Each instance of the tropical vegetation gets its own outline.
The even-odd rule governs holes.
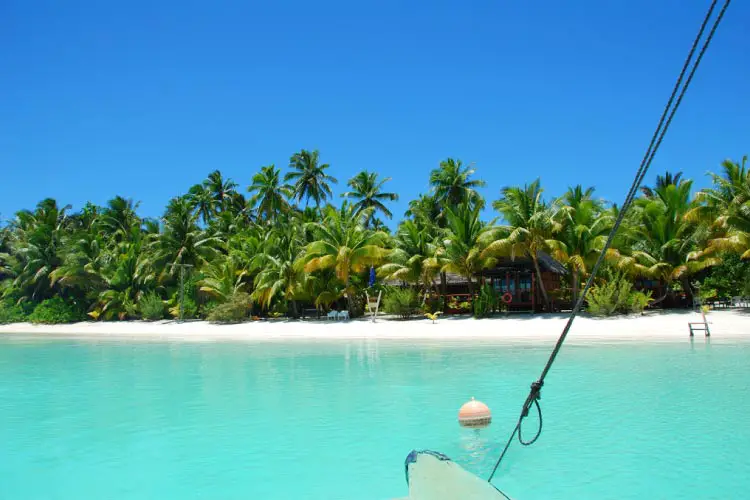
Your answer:
[[[169,203],[159,219],[141,216],[138,202],[116,195],[102,207],[89,203],[76,210],[53,199],[45,199],[0,224],[0,323],[24,320],[48,323],[78,321],[155,320],[170,316],[197,317],[225,323],[260,317],[321,315],[332,309],[348,310],[351,317],[362,314],[373,276],[385,296],[385,309],[402,317],[444,310],[447,276],[458,275],[466,280],[473,305],[461,298],[460,308],[481,317],[502,309],[494,290],[481,284],[478,275],[502,259],[529,258],[546,311],[552,309],[553,297],[543,284],[540,255],[550,254],[568,270],[564,285],[570,300],[575,301],[605,243],[620,208],[596,196],[595,188],[574,185],[557,197],[548,196],[538,178],[522,186],[504,186],[488,204],[479,191],[486,187],[475,167],[449,157],[428,174],[429,189],[410,202],[401,221],[391,223],[398,194],[388,188],[391,179],[366,170],[350,177],[339,203],[334,196],[332,166],[322,162],[319,151],[302,150],[291,156],[286,173],[272,164],[249,176],[246,189],[216,170]],[[588,309],[598,314],[639,311],[647,305],[658,306],[677,293],[688,297],[743,295],[750,280],[750,176],[745,159],[724,161],[720,172],[710,174],[711,187],[695,192],[692,181],[673,171],[657,176],[655,184],[643,187],[606,256],[605,270],[588,300]],[[654,297],[640,291],[645,281],[660,283],[661,294]]]

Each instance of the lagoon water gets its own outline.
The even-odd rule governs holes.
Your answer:
[[[550,349],[525,345],[420,342],[413,346],[395,342],[346,341],[339,344],[281,343],[174,343],[65,340],[3,335],[0,340],[0,499],[191,499],[384,499],[407,495],[403,461],[412,448],[439,450],[474,472],[486,477],[516,417],[531,381],[537,377]],[[543,389],[544,431],[538,443],[527,448],[514,444],[494,482],[514,499],[750,498],[750,343],[706,343],[702,338],[691,342],[570,345],[564,348]],[[488,403],[495,418],[490,428],[477,432],[458,428],[456,411],[471,395]]]

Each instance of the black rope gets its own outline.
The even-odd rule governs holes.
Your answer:
[[[538,380],[532,383],[530,391],[523,405],[520,416],[488,479],[492,480],[516,435],[523,446],[532,445],[541,435],[543,423],[541,407],[539,402],[544,381],[556,358],[585,299],[587,293],[591,287],[601,265],[628,210],[632,204],[647,172],[681,102],[731,0],[726,0],[713,25],[683,86],[683,80],[718,0],[713,0],[697,34],[667,103],[631,186],[605,244],[553,350]],[[536,406],[539,418],[537,431],[532,439],[525,441],[522,436],[522,424],[532,406]]]

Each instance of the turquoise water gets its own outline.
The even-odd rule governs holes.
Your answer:
[[[519,407],[548,354],[548,348],[499,345],[420,344],[414,348],[393,343],[356,341],[339,345],[192,343],[131,343],[0,338],[0,498],[46,499],[133,498],[385,499],[407,494],[402,461],[413,447],[440,450],[473,471],[486,476],[517,414]],[[495,482],[515,499],[648,498],[748,498],[750,487],[750,344],[707,344],[701,339],[691,343],[566,346],[543,391],[545,428],[540,441],[529,449],[514,445]],[[488,431],[460,430],[455,420],[458,407],[473,395],[493,408],[494,422]]]

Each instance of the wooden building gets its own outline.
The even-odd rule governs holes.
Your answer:
[[[537,284],[537,279],[532,260],[528,258],[502,258],[494,268],[485,270],[475,278],[475,290],[480,286],[486,283],[490,284],[499,296],[505,296],[509,299],[508,308],[512,311],[529,311],[540,312],[546,309],[540,288]],[[538,257],[543,283],[552,304],[552,311],[567,308],[571,305],[557,298],[563,285],[561,279],[567,272],[563,265],[547,254],[540,252]],[[468,279],[458,275],[447,273],[445,294],[449,297],[454,296],[462,300],[470,299]]]

